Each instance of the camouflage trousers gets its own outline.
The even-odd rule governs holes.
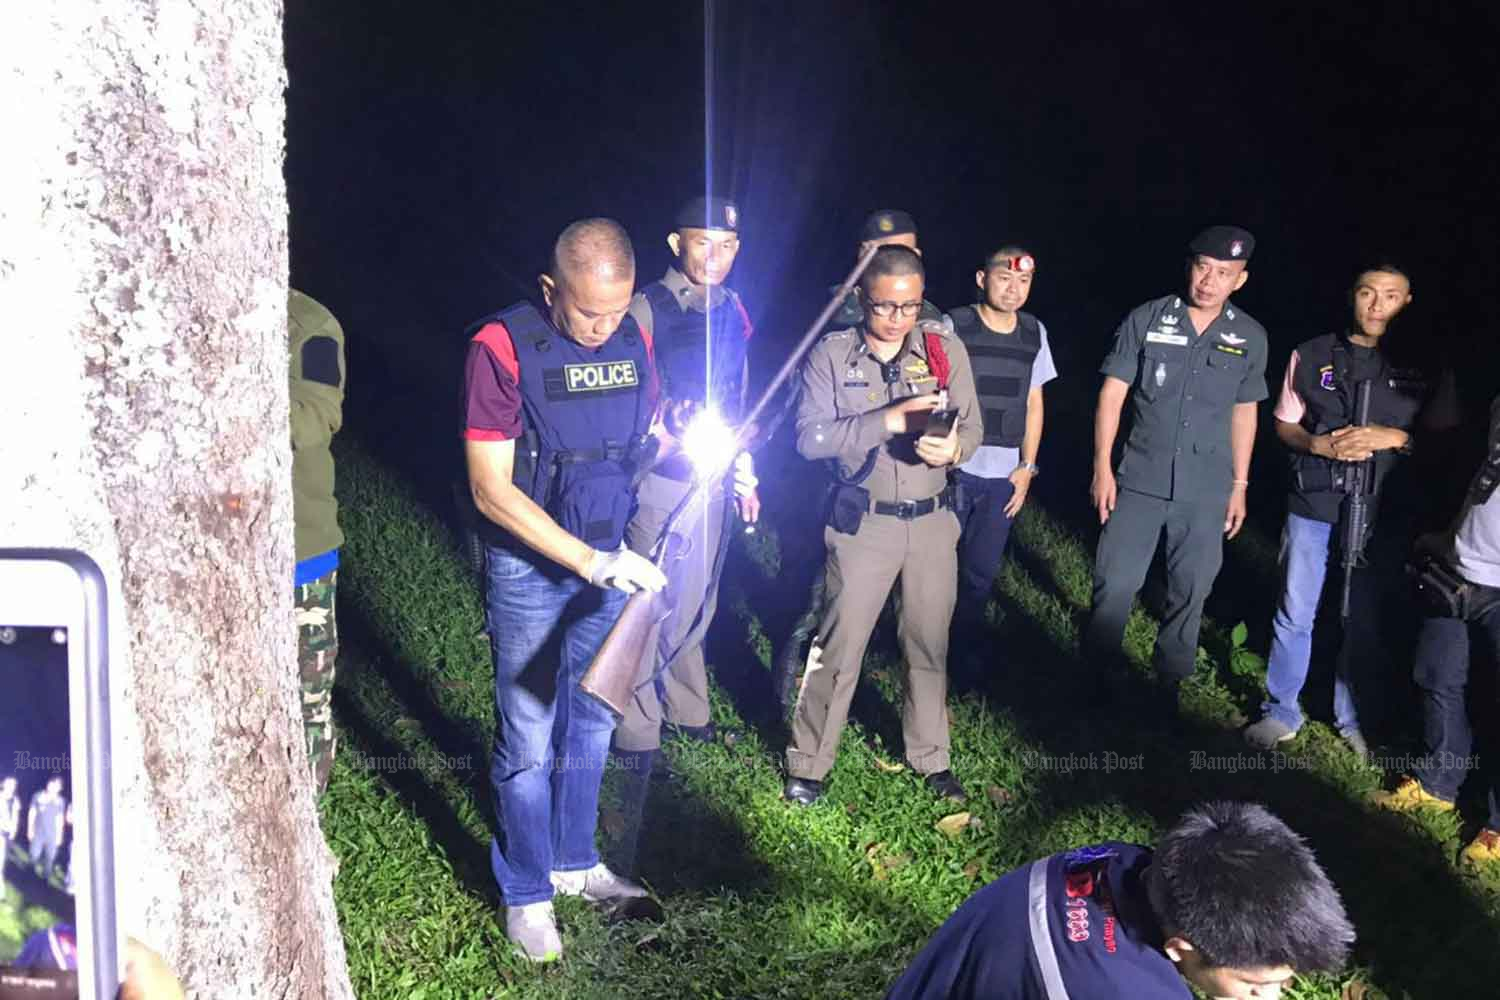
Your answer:
[[[337,569],[309,583],[296,587],[295,600],[298,635],[298,654],[304,728],[312,779],[317,793],[321,795],[327,784],[333,761],[336,743],[331,710],[338,642],[335,606]]]

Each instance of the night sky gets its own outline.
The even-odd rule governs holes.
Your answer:
[[[1269,328],[1274,378],[1294,345],[1346,319],[1345,289],[1360,263],[1390,257],[1410,269],[1417,301],[1396,331],[1409,342],[1440,343],[1473,384],[1469,404],[1482,409],[1493,390],[1490,302],[1497,265],[1494,195],[1497,5],[1474,2],[1390,4],[921,4],[717,2],[713,18],[712,185],[740,200],[745,244],[732,277],[758,325],[763,375],[852,263],[857,224],[875,207],[908,208],[919,220],[932,297],[945,308],[970,300],[975,263],[1005,240],[1032,246],[1041,265],[1030,307],[1047,323],[1066,391],[1090,395],[1114,325],[1134,305],[1178,287],[1186,240],[1206,223],[1238,222],[1259,238],[1249,283],[1236,300]],[[352,407],[383,427],[455,441],[464,325],[531,293],[555,234],[570,220],[595,213],[618,217],[635,237],[642,282],[658,277],[670,257],[663,241],[675,206],[704,185],[704,7],[699,3],[610,4],[450,2],[428,5],[366,0],[288,5],[288,163],[294,283],[328,305],[347,329]]]

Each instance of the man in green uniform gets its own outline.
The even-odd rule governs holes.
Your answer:
[[[1186,291],[1141,304],[1125,318],[1101,367],[1104,377],[1096,414],[1092,501],[1103,526],[1094,569],[1093,612],[1084,643],[1103,668],[1118,656],[1132,602],[1143,583],[1163,530],[1166,536],[1167,596],[1154,656],[1162,710],[1175,726],[1180,683],[1194,671],[1202,607],[1222,564],[1222,538],[1237,535],[1245,519],[1249,467],[1256,429],[1257,403],[1268,396],[1264,375],[1268,348],[1264,328],[1228,300],[1248,279],[1247,265],[1255,247],[1251,233],[1234,226],[1214,226],[1200,233],[1189,246]],[[1127,396],[1131,399],[1133,422],[1118,469],[1113,467],[1113,450]]]
[[[335,736],[331,719],[331,702],[338,645],[335,599],[339,547],[344,539],[337,522],[337,504],[334,494],[334,464],[329,445],[341,426],[345,386],[344,339],[340,324],[326,308],[305,294],[292,289],[289,299],[291,425],[296,558],[295,597],[304,726],[312,778],[318,795],[326,788],[335,750]]]
[[[817,799],[833,762],[872,629],[897,577],[901,582],[900,634],[908,672],[903,724],[906,760],[939,795],[962,800],[964,792],[950,770],[946,665],[948,634],[956,598],[958,525],[947,486],[947,470],[972,455],[982,439],[981,418],[967,354],[950,327],[917,323],[925,284],[921,258],[907,247],[891,246],[878,250],[862,279],[859,294],[865,319],[860,327],[830,333],[811,351],[804,366],[797,424],[797,449],[806,458],[831,462],[836,480],[833,512],[825,529],[827,608],[820,625],[821,654],[811,659],[794,709],[784,797],[802,805]]]

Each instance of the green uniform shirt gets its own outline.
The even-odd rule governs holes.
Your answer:
[[[326,308],[305,294],[292,289],[289,296],[290,395],[296,559],[298,563],[338,548],[344,539],[337,522],[337,504],[334,494],[334,462],[330,450],[331,439],[341,426],[345,382],[344,339],[340,324]]]
[[[1187,314],[1187,302],[1172,294],[1137,307],[1120,323],[1113,346],[1100,368],[1103,374],[1130,383],[1132,425],[1116,475],[1120,487],[1167,500],[1206,500],[1229,496],[1233,477],[1230,444],[1230,419],[1235,404],[1261,401],[1269,395],[1264,377],[1269,345],[1262,325],[1230,303],[1200,336]]]
[[[914,326],[895,362],[900,366],[901,380],[886,384],[881,364],[869,350],[861,328],[831,331],[812,348],[802,369],[802,385],[797,417],[797,448],[809,460],[836,459],[845,477],[855,474],[872,448],[880,449],[872,472],[863,484],[874,501],[893,502],[923,500],[939,494],[946,486],[948,469],[928,466],[912,450],[918,434],[891,435],[884,424],[883,408],[891,401],[937,391],[937,383],[928,366],[923,332]],[[982,419],[967,353],[957,336],[944,333],[942,343],[950,365],[949,406],[958,409],[959,464],[973,454],[983,439]]]

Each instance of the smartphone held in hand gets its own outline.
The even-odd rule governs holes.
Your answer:
[[[924,437],[946,437],[953,429],[956,423],[958,413],[957,409],[941,409],[931,413],[923,433]]]
[[[108,753],[107,652],[104,583],[97,565],[82,553],[60,550],[0,550],[0,1000],[41,997],[113,1000],[119,988],[121,951],[116,929]]]

